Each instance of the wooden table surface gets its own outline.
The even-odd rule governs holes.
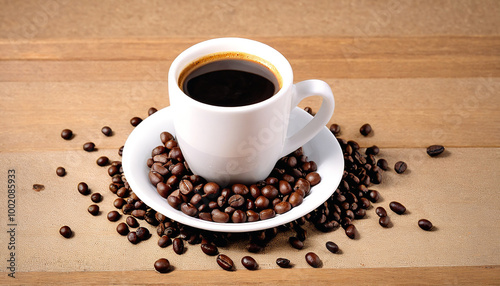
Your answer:
[[[65,0],[21,1],[0,0],[0,168],[2,173],[0,213],[0,284],[99,284],[238,285],[257,284],[271,285],[298,284],[308,285],[355,284],[459,284],[463,285],[500,284],[500,98],[500,2],[494,1],[99,1],[69,1]],[[116,152],[133,128],[127,121],[134,116],[146,117],[149,107],[168,107],[167,72],[172,60],[183,50],[200,41],[222,36],[237,36],[259,40],[279,50],[292,64],[296,82],[312,78],[322,79],[330,84],[335,95],[336,109],[330,123],[340,123],[342,138],[358,141],[362,147],[377,145],[391,165],[400,159],[408,163],[409,170],[401,176],[389,170],[378,188],[384,199],[378,204],[386,207],[391,200],[404,201],[410,212],[405,218],[392,215],[394,227],[386,230],[379,227],[374,216],[355,222],[362,238],[349,241],[340,229],[329,234],[311,233],[309,249],[318,252],[325,262],[322,269],[312,269],[301,260],[293,270],[279,269],[272,263],[263,263],[256,273],[239,266],[237,271],[229,273],[215,267],[195,264],[201,252],[188,251],[184,259],[169,253],[176,270],[163,276],[151,269],[158,249],[152,242],[140,251],[124,243],[105,219],[95,220],[85,213],[90,201],[76,196],[76,182],[87,180],[100,187],[107,187],[106,174],[94,164],[97,155],[106,154],[117,159]],[[8,277],[9,235],[7,180],[10,169],[16,172],[16,278]],[[343,254],[329,258],[320,244],[333,239],[341,245]],[[78,229],[74,238],[64,241],[57,232],[61,224],[72,224]],[[426,146],[442,143],[447,150],[441,157],[431,158],[425,154]],[[425,216],[437,226],[431,233],[419,230],[415,222]],[[85,155],[80,144],[93,140],[98,145],[98,154]],[[368,138],[359,135],[359,127],[368,121],[375,131]],[[271,251],[256,258],[266,262],[288,253]],[[136,264],[119,251],[123,246],[129,254],[149,257]],[[72,141],[62,140],[59,134],[66,127],[77,133]],[[56,177],[54,171],[58,165],[65,165],[69,171],[65,180]],[[299,105],[319,110],[319,98],[309,98]],[[113,126],[114,136],[104,139],[99,129],[105,125]],[[44,184],[46,189],[37,193],[30,187],[36,183]],[[246,255],[246,251],[237,249],[230,252],[235,257]],[[304,253],[290,251],[291,256],[301,257]],[[279,250],[291,248],[275,246]]]

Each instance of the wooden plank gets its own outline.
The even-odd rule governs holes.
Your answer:
[[[74,285],[95,285],[128,284],[155,285],[159,284],[178,285],[304,285],[308,284],[321,285],[396,285],[407,284],[430,285],[497,285],[500,280],[500,266],[475,266],[471,267],[416,267],[382,268],[338,269],[283,269],[250,271],[242,270],[231,273],[221,270],[203,271],[175,270],[166,274],[159,274],[152,271],[80,272],[25,272],[17,273],[16,279],[2,278],[4,282],[10,285],[65,285],[69,282]]]

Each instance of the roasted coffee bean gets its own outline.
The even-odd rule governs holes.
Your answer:
[[[70,238],[71,237],[73,232],[72,231],[70,227],[68,226],[62,226],[59,231],[59,232],[62,236],[66,238]]]
[[[163,144],[164,144],[169,141],[173,139],[174,139],[174,137],[171,133],[167,132],[163,132],[160,134],[160,138]]]
[[[290,260],[285,258],[277,258],[276,263],[279,267],[284,268],[291,268]]]
[[[132,216],[138,219],[144,219],[146,212],[145,210],[138,210],[134,209],[131,213]]]
[[[146,240],[150,237],[150,233],[148,229],[144,227],[138,227],[136,231],[136,236],[137,234],[138,239],[142,240],[140,241]]]
[[[136,244],[140,241],[137,236],[135,231],[132,231],[128,233],[127,238],[132,244]]]
[[[299,205],[303,202],[303,196],[298,192],[293,192],[290,196],[288,200],[292,207],[295,207]]]
[[[215,209],[211,211],[212,219],[214,222],[225,223],[229,221],[230,216],[229,214],[219,210],[220,209]]]
[[[227,271],[230,271],[234,269],[234,264],[232,260],[227,256],[223,254],[219,254],[216,260],[218,265],[223,269]]]
[[[60,177],[62,177],[66,175],[66,171],[65,168],[61,167],[58,167],[56,170],[56,174]]]
[[[270,185],[265,185],[261,190],[262,197],[263,196],[267,198],[267,199],[272,200],[278,196],[279,192],[274,186]]]
[[[420,219],[418,222],[419,227],[424,230],[428,231],[432,229],[433,227],[433,225],[429,220],[425,219]]]
[[[363,136],[367,136],[368,135],[372,132],[372,128],[370,124],[366,123],[367,124],[362,125],[359,131],[360,131],[360,132]]]
[[[241,260],[242,265],[247,269],[250,270],[256,270],[258,269],[258,265],[255,259],[249,256],[244,256]]]
[[[116,229],[119,234],[125,236],[123,235],[127,235],[129,233],[129,229],[126,223],[125,223],[122,222],[118,224]]]
[[[158,111],[157,110],[155,107],[150,107],[148,110],[148,116],[150,116]]]
[[[91,200],[95,203],[97,203],[101,201],[102,199],[102,197],[100,193],[95,193],[91,195]]]
[[[90,191],[87,184],[85,182],[81,182],[79,183],[77,188],[79,192],[83,195],[87,195],[91,192]]]
[[[118,155],[121,156],[122,156],[123,152],[124,146],[121,146],[118,151]]]
[[[341,131],[341,127],[337,124],[333,123],[335,124],[331,124],[329,128],[332,133],[336,136],[338,136],[339,135]]]
[[[126,187],[122,187],[118,189],[116,193],[117,196],[123,198],[128,196],[129,194],[129,189],[126,188]]]
[[[162,183],[164,179],[162,175],[158,173],[150,171],[148,175],[149,177],[150,182],[155,186],[157,186],[161,181]]]
[[[118,220],[121,216],[120,213],[114,210],[112,211],[110,211],[107,215],[108,220],[112,222],[114,222]]]
[[[260,252],[263,248],[263,247],[256,243],[254,243],[250,242],[247,246],[248,247],[246,247],[248,251],[252,253],[256,253]]]
[[[88,151],[86,152],[91,152],[95,150],[95,144],[92,142],[88,142],[83,145],[83,150]]]
[[[105,126],[103,127],[102,127],[101,131],[104,135],[109,137],[110,136],[112,135],[112,130],[109,126]]]
[[[260,214],[252,210],[248,210],[246,211],[247,221],[249,222],[258,221],[260,219],[259,215]]]
[[[108,174],[111,178],[112,177],[120,172],[120,167],[113,165],[108,168]]]
[[[158,245],[159,247],[164,248],[172,244],[172,240],[169,236],[165,235],[163,235],[159,238],[158,243]]]
[[[179,238],[175,238],[174,240],[173,238],[173,244],[172,242],[173,250],[174,252],[179,255],[183,254],[184,250],[184,245],[183,240]]]
[[[374,190],[369,190],[368,195],[369,195],[369,199],[372,203],[376,203],[379,200],[380,196],[378,191]]]
[[[66,140],[68,140],[72,139],[73,135],[73,134],[72,130],[68,129],[63,129],[61,133],[61,137]]]
[[[289,182],[285,180],[280,180],[279,183],[279,190],[280,194],[284,195],[285,196],[291,194],[293,190]]]
[[[303,193],[302,196],[304,197],[308,195],[310,191],[311,185],[311,183],[307,180],[303,178],[299,178],[296,182],[294,187],[294,191]]]
[[[172,190],[171,186],[163,182],[159,182],[156,186],[157,192],[164,198],[168,198]]]
[[[379,224],[383,227],[389,227],[390,223],[390,218],[387,216],[381,216],[379,219]]]
[[[305,256],[306,262],[311,266],[315,268],[317,268],[321,267],[322,263],[321,260],[318,255],[313,252],[308,252]]]
[[[209,221],[213,221],[212,218],[211,214],[208,212],[199,212],[198,217],[199,218],[203,220]]]
[[[292,207],[292,205],[288,202],[280,202],[274,206],[274,209],[277,214],[282,214],[289,211]]]
[[[325,242],[327,243],[325,244],[327,249],[332,253],[337,253],[339,250],[339,248],[337,244],[331,241],[327,241],[329,242]]]
[[[192,217],[196,216],[198,212],[197,208],[192,205],[193,204],[187,203],[182,203],[181,206],[181,211],[185,214]]]
[[[160,273],[166,273],[170,271],[170,264],[168,260],[164,258],[161,258],[156,261],[155,260],[154,266],[155,270],[159,272]]]
[[[380,151],[378,146],[374,145],[372,146],[367,148],[365,152],[368,155],[378,155],[379,151]]]
[[[405,172],[407,168],[407,164],[406,163],[402,161],[398,161],[398,163],[397,161],[394,167],[394,171],[395,169],[396,173],[400,174]]]
[[[93,204],[88,207],[88,211],[91,215],[95,216],[99,214],[99,206],[95,204]]]
[[[179,189],[182,194],[186,196],[188,196],[192,194],[194,188],[192,183],[188,180],[181,180],[181,182],[179,184]]]
[[[304,247],[304,243],[296,237],[289,237],[289,242],[292,247],[296,249],[300,249],[299,250],[303,248]]]
[[[100,166],[104,166],[108,165],[109,161],[108,157],[104,156],[99,157],[96,161],[96,164]]]
[[[123,214],[131,214],[131,213],[134,209],[134,208],[133,204],[125,204],[124,206],[123,204],[122,210]]]
[[[260,220],[264,220],[269,219],[275,217],[276,214],[274,210],[272,209],[265,209],[259,212],[259,216]]]
[[[133,117],[132,119],[131,117],[130,124],[135,127],[141,123],[142,121],[142,119],[138,117]]]
[[[389,204],[391,210],[400,215],[404,213],[405,213],[406,209],[401,203],[394,201]]]
[[[432,157],[437,156],[444,152],[445,149],[444,146],[440,145],[432,145],[428,147],[426,151],[428,155]]]
[[[201,249],[205,254],[210,256],[214,256],[218,254],[218,249],[216,245],[212,243],[202,243],[201,245]]]
[[[304,107],[304,111],[305,111],[310,114],[313,115],[314,115],[312,108],[307,106],[308,107]]]
[[[250,192],[249,188],[246,185],[242,184],[234,184],[231,188],[232,192],[235,194],[245,196]]]
[[[255,202],[255,207],[258,209],[264,209],[268,208],[268,207],[270,203],[269,199],[264,196],[260,196],[256,198],[254,204]]]
[[[242,223],[247,221],[247,217],[245,212],[241,210],[235,210],[231,216],[231,221],[234,223]]]
[[[354,239],[356,235],[356,229],[354,225],[351,224],[349,225],[345,228],[345,233],[349,238]]]
[[[375,210],[376,214],[380,217],[384,217],[387,216],[387,212],[386,211],[383,207],[377,207]]]
[[[321,179],[320,175],[316,172],[311,172],[306,175],[306,180],[310,182],[310,186],[314,186],[320,183]]]
[[[126,203],[124,199],[122,198],[118,198],[116,199],[115,199],[113,203],[114,207],[118,209],[122,209],[122,208],[125,204]]]
[[[377,161],[377,166],[381,168],[382,170],[387,171],[389,168],[388,162],[384,159],[382,158]]]

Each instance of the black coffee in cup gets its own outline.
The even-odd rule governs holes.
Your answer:
[[[193,63],[185,69],[181,75],[179,85],[186,94],[193,99],[206,104],[225,107],[236,107],[254,104],[265,100],[277,93],[280,87],[280,81],[276,75],[277,73],[272,71],[273,66],[265,62],[257,57],[245,54],[228,52],[214,55],[201,59]]]

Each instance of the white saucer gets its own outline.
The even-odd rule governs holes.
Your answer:
[[[219,223],[206,221],[186,215],[179,210],[172,208],[163,197],[158,194],[155,187],[150,183],[148,176],[149,169],[146,163],[147,159],[150,158],[152,149],[162,143],[159,136],[161,132],[167,131],[175,135],[172,119],[172,110],[169,106],[150,116],[140,123],[130,134],[124,146],[122,161],[124,173],[131,188],[136,195],[150,207],[168,217],[183,224],[206,230],[222,232],[246,232],[266,229],[285,224],[301,217],[315,209],[329,198],[336,189],[340,182],[343,174],[344,162],[342,151],[339,143],[327,127],[321,130],[319,134],[303,146],[304,153],[311,160],[315,161],[318,167],[317,171],[321,176],[321,182],[312,188],[311,193],[304,199],[302,204],[293,208],[288,212],[267,220],[243,223]],[[291,113],[289,132],[296,132],[312,119],[311,115],[299,108],[295,108]]]

